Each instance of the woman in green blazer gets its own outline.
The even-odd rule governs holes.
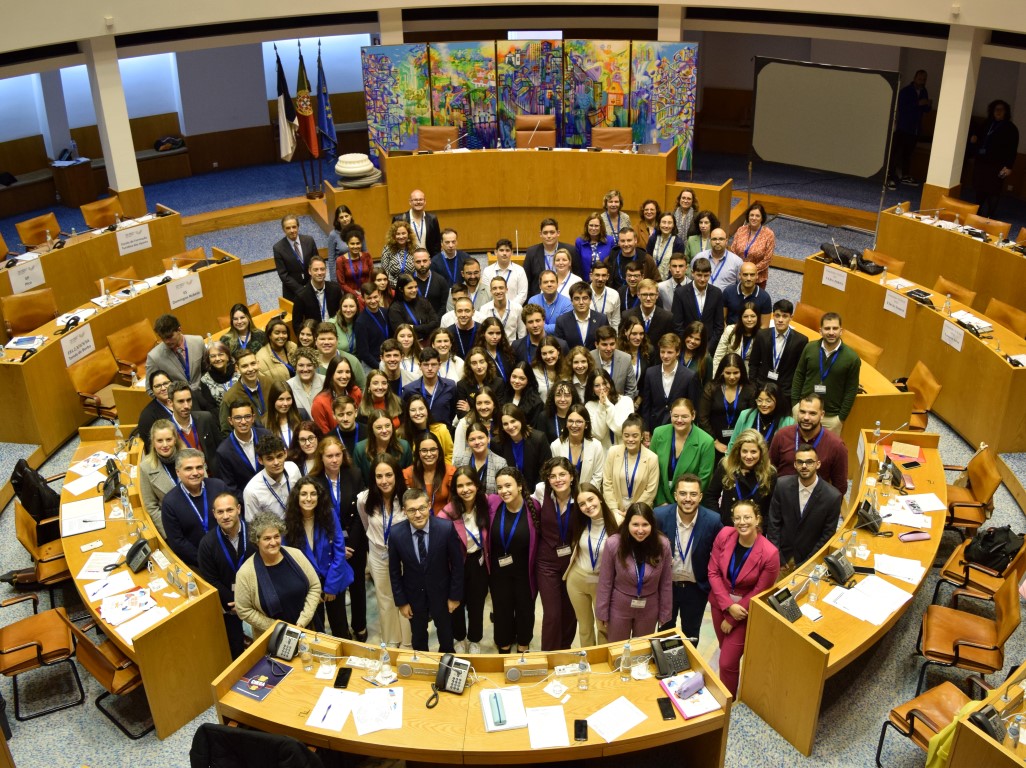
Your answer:
[[[659,464],[659,482],[655,501],[655,505],[674,503],[673,488],[675,477],[692,472],[700,478],[703,490],[707,487],[714,470],[715,458],[714,439],[694,423],[696,412],[693,404],[687,398],[679,398],[670,407],[670,424],[658,427],[653,431],[649,448],[656,454]]]
[[[743,410],[739,416],[727,448],[728,453],[739,435],[746,429],[756,429],[768,445],[771,443],[774,435],[782,428],[794,424],[788,405],[780,396],[779,387],[773,382],[766,382],[757,388],[755,407]]]

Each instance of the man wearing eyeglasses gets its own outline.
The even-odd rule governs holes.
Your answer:
[[[655,346],[664,335],[675,331],[673,314],[659,306],[659,287],[656,281],[649,279],[643,279],[638,285],[638,292],[639,303],[622,315],[622,323],[634,317],[643,324],[651,344]],[[654,355],[649,364],[654,364],[656,355]]]
[[[829,541],[837,529],[841,510],[842,495],[832,486],[817,476],[820,464],[816,448],[808,443],[801,443],[795,453],[793,463],[797,474],[779,478],[770,503],[767,537],[779,549],[782,567],[793,562],[794,568],[798,568]]]

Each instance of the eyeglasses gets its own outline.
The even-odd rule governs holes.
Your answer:
[[[162,390],[166,389],[170,386],[171,382],[163,382],[165,383],[155,384],[152,387],[153,390]]]
[[[745,516],[737,517],[732,518],[735,524],[739,523],[754,522],[756,517],[749,515]]]
[[[297,439],[299,443],[309,443],[316,442],[317,438],[313,434],[308,436],[301,436]]]
[[[817,463],[817,459],[809,459],[805,460],[795,459],[794,462],[795,466],[801,467],[802,466],[812,466]]]
[[[231,416],[230,420],[237,422],[244,422],[253,420],[254,418],[253,413],[248,415],[239,415]]]
[[[433,455],[438,453],[438,447],[424,447],[420,449],[420,454],[425,455]]]

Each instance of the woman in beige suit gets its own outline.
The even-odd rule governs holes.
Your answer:
[[[644,422],[641,416],[633,414],[624,421],[622,433],[622,444],[612,446],[607,455],[603,471],[602,492],[605,500],[610,509],[623,515],[631,504],[637,502],[653,503],[658,489],[659,475],[658,459],[655,453],[642,446],[641,441]]]

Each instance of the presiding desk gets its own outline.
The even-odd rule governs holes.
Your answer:
[[[124,518],[109,519],[117,500],[105,504],[106,525],[103,529],[61,537],[67,564],[83,602],[110,640],[138,666],[158,737],[164,739],[192,720],[210,706],[209,683],[230,661],[219,596],[216,590],[195,574],[200,596],[192,600],[186,600],[184,585],[189,566],[181,562],[157,533],[141,501],[137,480],[142,441],[134,441],[125,467],[130,473],[122,473],[121,479],[129,488],[129,497],[143,537],[149,540],[154,551],[159,549],[171,564],[171,570],[180,570],[181,589],[173,584],[151,558],[152,574],[146,568],[134,574],[124,564],[109,575],[128,572],[137,587],[147,587],[152,579],[163,578],[170,584],[151,593],[152,598],[170,614],[135,637],[132,643],[127,642],[98,615],[102,600],[89,602],[85,585],[93,580],[79,580],[77,576],[92,553],[81,551],[81,545],[98,540],[103,543],[94,552],[115,552],[123,538],[132,543],[130,526]],[[72,466],[100,450],[114,453],[114,440],[83,440],[71,461]],[[65,504],[101,495],[95,488],[86,489],[80,496],[73,496],[66,486],[80,476],[68,471],[61,496],[63,533]],[[90,433],[113,433],[113,427],[90,429]]]
[[[235,303],[245,299],[241,262],[232,256],[226,263],[210,265],[166,285],[145,290],[106,309],[100,309],[65,336],[56,336],[57,326],[54,321],[34,331],[32,335],[45,335],[49,340],[33,355],[21,363],[21,353],[5,351],[0,359],[0,392],[4,392],[10,406],[0,424],[0,441],[41,445],[47,455],[73,435],[79,426],[91,420],[81,407],[79,398],[64,369],[68,367],[66,348],[92,344],[95,349],[106,345],[108,335],[143,318],[151,323],[161,314],[173,312],[187,332],[216,327],[218,315]],[[198,277],[202,295],[172,309],[169,291],[175,290],[176,283]],[[231,255],[214,247],[213,258],[218,259]],[[87,295],[95,293],[95,287],[90,280]],[[96,308],[87,299],[81,308]],[[162,264],[153,274],[163,272]]]
[[[1006,768],[1021,767],[1026,761],[1026,739],[1022,739],[1014,749],[1007,735],[1001,744],[969,720],[970,714],[989,704],[1001,714],[1007,728],[1015,715],[1026,715],[1026,703],[1024,697],[1026,682],[1026,667],[1020,667],[1007,681],[990,692],[984,701],[977,702],[967,713],[958,718],[949,754],[948,768]]]
[[[880,277],[829,266],[810,256],[805,263],[802,300],[828,311],[838,311],[852,330],[884,349],[878,367],[889,379],[908,375],[918,360],[923,362],[943,386],[932,410],[974,446],[984,441],[999,452],[1026,452],[1026,368],[1013,367],[1004,356],[1026,353],[1026,341],[992,320],[993,339],[978,338],[943,314],[944,296],[916,283],[900,290],[880,283]],[[931,293],[936,310],[915,301],[904,294],[921,287]],[[981,311],[952,300],[952,311],[967,310],[982,320],[987,320]],[[878,417],[885,429],[903,423],[904,418],[894,420]],[[944,339],[960,339],[960,350]]]
[[[803,615],[793,625],[770,606],[767,597],[784,586],[794,591],[801,587],[812,567],[841,546],[841,540],[858,523],[855,509],[865,493],[865,478],[876,474],[878,461],[885,459],[882,447],[878,449],[878,458],[873,457],[871,430],[864,430],[861,437],[865,452],[852,506],[843,526],[820,551],[795,571],[796,579],[789,575],[751,601],[738,699],[749,707],[804,755],[811,756],[826,680],[856,660],[889,632],[911,603],[907,602],[878,627],[827,604],[823,599],[833,586],[824,581],[816,607],[824,614],[816,623]],[[872,553],[918,560],[925,569],[922,580],[914,585],[887,575],[876,575],[911,595],[923,585],[936,556],[943,531],[945,512],[930,513],[932,523],[927,540],[903,543],[897,534],[911,529],[883,522],[881,532],[892,531],[893,537],[873,537],[864,529],[857,531],[859,543],[867,546]],[[900,432],[883,438],[881,446],[897,441],[920,446],[925,457],[921,467],[908,472],[916,486],[914,494],[933,493],[946,505],[946,482],[936,434]],[[808,636],[813,631],[835,644],[829,651]],[[853,560],[853,565],[873,566],[872,554],[867,561]],[[808,601],[807,593],[797,601],[801,606]],[[868,577],[856,573],[857,581]]]
[[[922,284],[929,289],[940,275],[978,293],[972,306],[982,312],[991,298],[997,298],[1016,307],[1026,306],[1026,257],[1006,247],[997,247],[996,238],[990,237],[986,243],[959,232],[936,226],[930,218],[924,220],[907,213],[902,216],[895,215],[893,207],[882,213],[876,250],[906,262],[902,276]],[[1006,239],[1014,234],[1005,232]]]
[[[47,252],[45,244],[30,251],[39,255],[38,260],[23,260],[14,268],[0,270],[0,295],[4,297],[27,290],[19,276],[37,262],[42,270],[43,283],[32,288],[53,288],[58,311],[63,313],[84,304],[97,295],[94,281],[132,266],[140,279],[164,271],[163,259],[185,251],[185,242],[179,213],[172,213],[159,217],[152,215],[124,222],[117,232],[102,231],[99,235],[90,230],[65,239],[64,248]],[[0,340],[8,341],[5,326],[0,321]],[[147,235],[151,245],[134,250]],[[120,290],[128,284],[120,282],[110,290]],[[158,204],[157,211],[171,211]],[[59,233],[52,232],[55,241]]]
[[[564,711],[570,746],[532,751],[527,728],[493,733],[485,732],[479,691],[512,685],[504,680],[502,655],[467,655],[480,680],[459,695],[441,692],[436,709],[424,707],[431,694],[430,680],[419,677],[398,680],[393,687],[403,688],[403,728],[358,736],[351,714],[340,732],[308,726],[306,722],[323,688],[332,684],[303,671],[298,657],[289,663],[295,670],[261,702],[230,689],[267,651],[270,628],[212,683],[218,714],[224,722],[234,721],[268,732],[289,735],[305,743],[325,749],[430,764],[528,764],[574,760],[635,766],[654,756],[662,764],[678,763],[684,753],[689,766],[723,766],[732,698],[691,644],[686,642],[692,668],[703,671],[707,687],[722,709],[686,721],[679,715],[672,721],[663,721],[655,699],[665,695],[655,678],[623,683],[608,664],[608,645],[585,648],[592,671],[587,693],[576,690],[576,674],[560,678],[569,689]],[[573,741],[573,720],[585,718],[624,695],[648,717],[609,744],[590,728],[587,742]],[[376,657],[378,649],[358,642],[342,641],[320,634],[313,639],[312,652],[326,655]],[[542,690],[554,676],[539,684],[540,677],[525,677],[521,687],[525,708],[559,705],[559,701]],[[578,650],[528,654],[528,659],[545,658],[549,668],[579,661]],[[359,694],[372,687],[361,678],[367,671],[355,668],[348,689]],[[650,653],[644,638],[636,638],[632,651],[634,658]],[[440,654],[422,653],[421,657],[437,659]]]

